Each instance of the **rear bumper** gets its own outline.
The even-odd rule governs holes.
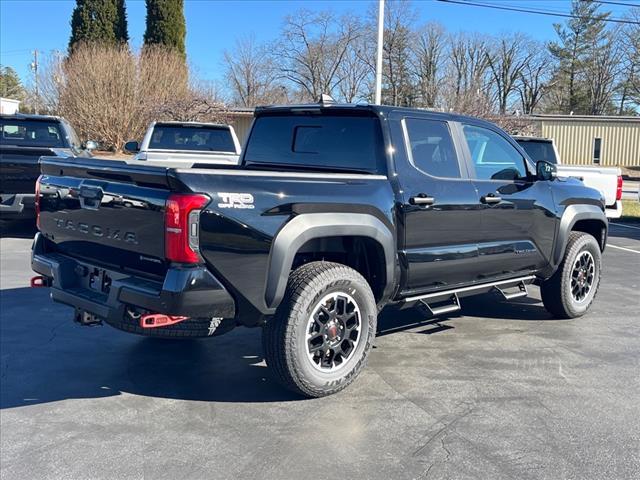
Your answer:
[[[4,193],[0,195],[0,218],[6,220],[13,220],[35,218],[35,194],[31,193]]]
[[[32,252],[32,270],[48,278],[51,286],[51,296],[53,300],[91,313],[106,320],[122,320],[128,307],[134,307],[154,313],[159,313],[197,318],[210,318],[214,317],[235,318],[235,303],[232,297],[217,279],[203,266],[185,268],[173,267],[169,269],[163,281],[155,281],[119,271],[106,269],[59,253],[45,252],[45,238],[39,232],[35,237]],[[111,280],[111,284],[106,294],[89,288],[90,274],[97,268],[102,269]]]
[[[622,202],[618,200],[612,205],[606,207],[605,209],[605,213],[607,218],[620,218],[622,215]]]

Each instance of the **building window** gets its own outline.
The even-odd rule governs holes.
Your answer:
[[[600,138],[594,138],[593,149],[593,163],[596,164],[600,164],[601,162],[601,149],[602,139]]]

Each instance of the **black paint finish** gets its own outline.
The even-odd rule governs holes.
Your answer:
[[[565,209],[570,205],[592,205],[590,212],[580,214],[607,230],[599,193],[573,181],[537,181],[532,174],[521,180],[475,180],[461,132],[461,122],[492,129],[506,136],[494,126],[478,119],[400,108],[368,106],[301,107],[275,107],[257,110],[257,116],[272,115],[349,115],[351,111],[377,116],[380,123],[386,174],[336,172],[329,169],[291,170],[267,166],[249,168],[242,162],[237,168],[175,169],[150,166],[140,167],[96,159],[43,160],[41,231],[46,239],[46,250],[162,282],[170,267],[163,257],[164,201],[171,191],[205,193],[212,199],[200,217],[200,249],[205,267],[235,302],[236,318],[240,324],[253,325],[275,310],[264,301],[274,240],[291,219],[318,212],[372,216],[391,232],[395,251],[393,285],[379,300],[380,306],[410,296],[528,274],[546,277],[553,273],[558,250],[565,248],[556,241]],[[408,117],[436,120],[447,124],[459,163],[460,179],[436,178],[416,168],[409,159],[403,120]],[[309,245],[304,254],[313,254],[313,248],[325,248],[318,258],[332,258],[337,247],[354,243],[327,242]],[[91,190],[96,190],[100,199],[81,204],[83,188],[89,189],[88,197],[95,197]],[[515,144],[530,172],[535,171],[523,151]],[[483,197],[490,194],[501,197],[499,202],[485,203]],[[336,230],[326,229],[326,239],[336,238]],[[564,228],[572,228],[575,222],[565,217]],[[366,260],[374,265],[383,261],[379,257]],[[119,230],[118,239],[107,233]],[[346,252],[347,260],[357,252]],[[430,198],[416,202],[415,198]]]

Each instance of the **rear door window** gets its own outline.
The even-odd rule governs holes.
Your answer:
[[[432,176],[450,178],[462,178],[458,159],[447,123],[428,119],[406,118],[404,121],[409,145],[407,146],[411,163],[418,169]]]
[[[287,168],[297,170],[325,170],[349,172],[380,173],[385,172],[381,133],[378,117],[366,115],[307,114],[303,115],[266,115],[257,117],[247,143],[244,159],[245,165],[263,168]]]

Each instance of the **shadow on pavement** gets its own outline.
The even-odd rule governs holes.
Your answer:
[[[234,402],[265,402],[298,400],[302,399],[278,385],[268,373],[263,361],[259,330],[240,328],[224,336],[207,339],[183,340],[168,340],[148,338],[120,332],[108,326],[88,328],[72,323],[72,309],[50,303],[47,289],[20,288],[0,291],[0,409],[60,401],[65,399],[98,398],[128,393],[142,396],[201,401]]]
[[[23,220],[7,222],[0,220],[0,238],[9,238],[32,239],[37,231],[35,224],[35,220]]]

